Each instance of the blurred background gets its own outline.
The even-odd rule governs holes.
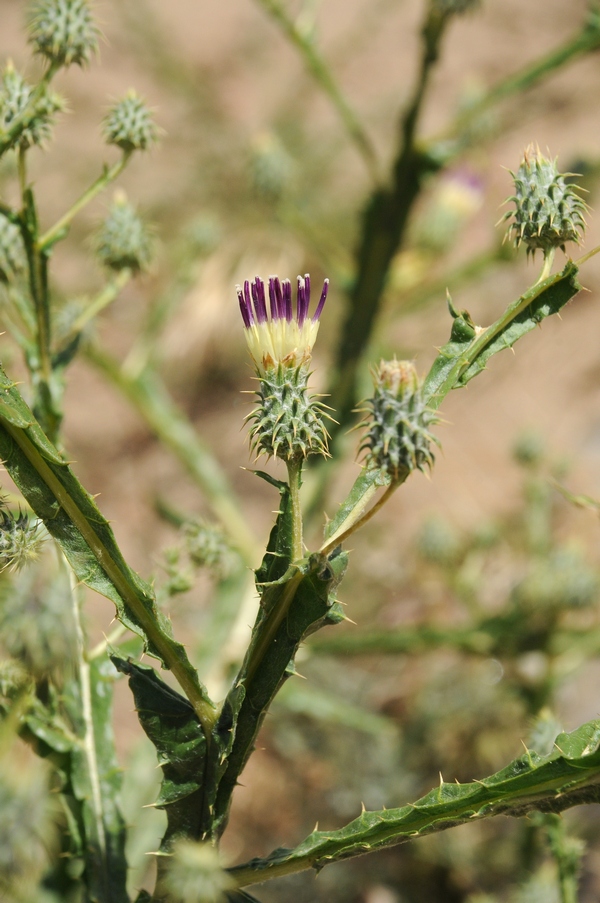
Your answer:
[[[356,536],[342,598],[355,625],[343,625],[338,646],[324,634],[307,646],[298,668],[308,680],[281,695],[238,792],[224,849],[233,862],[296,844],[315,827],[339,827],[366,808],[401,806],[444,779],[466,781],[489,774],[521,753],[523,740],[574,728],[598,715],[598,517],[593,505],[577,507],[553,488],[555,480],[574,494],[600,498],[600,364],[597,296],[600,266],[594,258],[584,266],[583,291],[567,308],[493,361],[476,381],[446,399],[437,433],[443,445],[430,480],[415,474],[364,533]],[[133,162],[118,183],[155,229],[156,261],[103,313],[90,338],[132,377],[150,362],[161,384],[220,463],[260,549],[271,527],[275,491],[244,469],[253,467],[243,423],[253,383],[235,296],[235,283],[260,275],[330,277],[331,288],[314,357],[313,386],[324,393],[334,387],[364,211],[377,186],[388,182],[404,113],[416,90],[423,0],[309,0],[278,6],[266,0],[104,1],[95,7],[103,33],[100,55],[84,73],[75,67],[58,75],[56,85],[69,101],[47,153],[29,154],[42,222],[50,226],[94,178],[115,149],[102,147],[100,123],[110,104],[133,86],[153,110],[162,133],[159,145]],[[445,291],[484,326],[536,280],[540,264],[502,245],[500,219],[525,147],[533,141],[567,172],[581,173],[591,210],[584,251],[600,243],[600,220],[595,212],[600,164],[600,60],[597,51],[576,54],[538,78],[534,64],[569,42],[597,10],[584,0],[489,0],[449,23],[418,121],[417,138],[441,151],[464,122],[463,145],[439,171],[424,179],[390,272],[368,346],[357,362],[355,402],[370,393],[369,364],[388,357],[410,358],[424,374],[450,333]],[[163,585],[172,577],[165,549],[177,545],[177,518],[214,517],[214,510],[180,454],[174,454],[119,382],[83,354],[68,372],[63,440],[79,478],[98,501],[131,565]],[[531,822],[493,822],[454,830],[364,859],[257,889],[261,901],[355,903],[558,902],[546,848]],[[90,255],[91,239],[113,195],[111,190],[84,210],[53,257],[54,292],[59,306],[96,290],[103,280]],[[335,462],[306,481],[313,512],[307,539],[318,543],[324,510],[331,516],[358,472],[353,416],[338,435]],[[201,634],[215,591],[215,577],[201,574],[192,588],[169,597],[168,607],[183,641]],[[117,687],[117,733],[120,755],[143,777],[155,767],[141,734],[126,685]],[[593,901],[600,891],[599,816],[588,807],[565,817],[587,844],[580,900]],[[25,3],[0,0],[0,55],[34,75],[24,31]],[[495,616],[506,617],[488,644],[457,638],[456,630]],[[95,595],[88,610],[92,636],[108,631],[113,606]],[[488,90],[530,67],[534,75],[497,103],[485,103]],[[1,338],[2,362],[11,376],[25,373],[17,348]],[[137,795],[130,785],[129,820],[152,796],[151,777]],[[0,172],[1,193],[14,201],[14,172],[9,161]],[[586,647],[555,639],[571,630],[591,637]],[[353,637],[371,632],[371,648],[353,648]],[[398,636],[395,648],[386,648],[385,634]]]

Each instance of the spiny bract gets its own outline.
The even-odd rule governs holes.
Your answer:
[[[101,227],[96,238],[96,252],[103,265],[115,270],[130,269],[135,272],[146,269],[152,257],[152,237],[147,227],[122,192],[117,192],[108,214]]]
[[[27,122],[22,122],[10,146],[25,150],[34,145],[42,146],[50,138],[55,116],[64,106],[62,99],[57,94],[46,89],[27,116]],[[24,112],[27,108],[34,90],[9,61],[3,71],[0,86],[0,129],[5,132],[9,132],[14,123]]]
[[[432,442],[439,445],[439,441],[429,432],[429,427],[439,421],[437,415],[428,407],[423,399],[419,379],[414,366],[409,361],[382,361],[374,372],[374,396],[366,401],[360,410],[367,414],[365,424],[366,432],[359,451],[367,450],[367,466],[377,467],[384,471],[394,480],[400,479],[415,469],[423,470],[425,466],[431,467],[435,460],[430,446]]]
[[[92,16],[89,4],[84,0],[41,0],[34,6],[30,26],[30,40],[36,52],[44,56],[55,66],[86,65],[98,49],[99,30]]]
[[[125,97],[116,104],[109,112],[104,121],[104,135],[108,144],[116,145],[126,152],[146,149],[156,142],[158,135],[158,129],[147,106],[134,90],[130,90]]]
[[[506,200],[515,203],[516,210],[508,212],[502,217],[502,221],[513,218],[506,236],[512,236],[516,247],[522,243],[526,245],[528,254],[535,254],[536,249],[541,249],[546,253],[559,246],[564,252],[566,242],[571,241],[579,244],[585,229],[584,215],[588,208],[586,204],[577,193],[577,186],[566,183],[565,179],[575,174],[558,172],[556,161],[547,159],[531,145],[525,152],[523,160],[516,174],[512,173],[515,186],[515,194]]]
[[[253,421],[250,432],[251,447],[259,455],[263,453],[289,461],[305,458],[310,454],[319,453],[327,456],[328,434],[322,419],[327,416],[322,404],[309,395],[307,384],[308,372],[307,367],[287,368],[280,364],[276,369],[269,370],[259,377],[258,404],[248,419]]]

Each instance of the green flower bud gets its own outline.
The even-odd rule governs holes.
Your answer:
[[[130,204],[122,192],[117,192],[109,212],[96,237],[96,251],[101,263],[114,270],[130,269],[135,272],[148,268],[151,259],[153,242],[151,235],[147,227]]]
[[[4,501],[0,498],[0,571],[6,568],[18,570],[34,561],[38,558],[45,537],[40,530],[41,522],[37,520],[30,520],[28,516],[23,514],[15,515],[6,508]]]
[[[99,30],[92,16],[89,4],[84,0],[41,0],[34,6],[30,24],[30,42],[36,52],[46,57],[51,64],[67,67],[73,64],[85,66],[98,49]]]
[[[26,256],[20,229],[5,216],[0,213],[0,282],[8,283],[24,270],[26,265]]]
[[[395,481],[403,478],[414,469],[423,470],[425,466],[431,467],[435,460],[430,447],[432,442],[439,446],[439,442],[429,431],[429,427],[439,421],[435,412],[428,408],[422,397],[420,382],[414,366],[409,361],[382,361],[374,373],[374,394],[360,410],[366,413],[366,432],[359,451],[367,450],[367,466],[377,467],[386,472]]]
[[[13,146],[25,150],[34,145],[42,146],[50,138],[56,113],[62,110],[64,105],[62,99],[53,92],[46,90],[36,104],[15,137]],[[32,88],[9,61],[2,74],[0,85],[0,129],[7,133],[14,121],[26,108],[33,92]]]
[[[323,405],[309,394],[307,382],[309,375],[307,368],[300,366],[293,370],[280,366],[275,370],[271,369],[259,377],[259,387],[256,393],[259,399],[255,409],[247,418],[252,422],[250,433],[251,447],[258,455],[265,454],[269,457],[278,457],[287,462],[304,458],[311,454],[328,455],[328,433],[322,419],[328,416]]]
[[[158,137],[158,128],[153,120],[149,109],[143,101],[134,90],[130,90],[124,98],[114,105],[104,120],[104,134],[106,142],[110,145],[115,145],[127,152],[138,150],[145,150],[155,143]]]
[[[174,847],[168,871],[164,879],[164,887],[173,903],[225,903],[225,893],[234,887],[234,880],[221,866],[217,850],[212,845],[180,840]]]
[[[571,241],[579,244],[585,230],[584,214],[588,209],[587,205],[577,193],[578,187],[566,183],[565,179],[575,174],[558,172],[556,160],[548,160],[531,145],[525,152],[523,160],[516,174],[512,173],[515,186],[515,194],[507,199],[515,204],[516,209],[505,214],[501,221],[513,219],[506,234],[514,239],[515,248],[524,242],[528,254],[534,255],[539,248],[546,253],[552,249],[559,247],[564,251],[566,242]]]

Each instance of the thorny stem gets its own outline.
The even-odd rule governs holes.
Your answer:
[[[427,172],[438,167],[418,150],[415,137],[419,117],[437,58],[446,20],[427,15],[422,32],[423,42],[419,74],[411,102],[401,118],[399,148],[391,174],[391,188],[379,188],[371,198],[363,214],[360,244],[357,254],[357,272],[350,291],[348,311],[339,344],[335,383],[332,389],[333,405],[338,413],[340,426],[347,422],[355,402],[355,388],[358,365],[370,338],[383,296],[391,263],[402,241],[409,214],[420,192],[422,179]]]
[[[395,491],[405,480],[408,475],[408,471],[404,477],[391,483],[373,506],[348,525],[348,520],[343,524],[338,531],[323,544],[319,550],[320,554],[327,555],[335,548],[342,543],[351,535],[367,523],[383,506],[389,499]]]
[[[302,484],[302,472],[303,462],[302,458],[294,458],[287,462],[288,479],[290,490],[290,496],[292,511],[292,532],[291,559],[292,563],[298,562],[302,558],[304,553],[303,538],[303,526],[302,513],[300,501],[300,488]]]
[[[111,167],[104,166],[103,172],[83,193],[80,197],[52,227],[38,239],[38,248],[41,252],[46,250],[61,237],[63,230],[67,228],[78,213],[93,199],[121,174],[131,158],[132,151],[124,151],[120,160]]]

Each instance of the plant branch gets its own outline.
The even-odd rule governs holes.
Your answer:
[[[379,169],[376,154],[371,141],[355,113],[341,91],[330,70],[312,42],[286,13],[279,0],[256,0],[262,7],[278,24],[291,42],[299,51],[307,68],[321,88],[331,101],[350,137],[364,161],[372,178],[376,183],[380,181]]]
[[[48,250],[56,241],[60,240],[64,232],[78,213],[112,182],[120,175],[127,165],[132,155],[132,151],[124,151],[121,159],[110,167],[105,165],[101,174],[83,193],[80,197],[50,229],[38,239],[38,249],[43,252]]]

